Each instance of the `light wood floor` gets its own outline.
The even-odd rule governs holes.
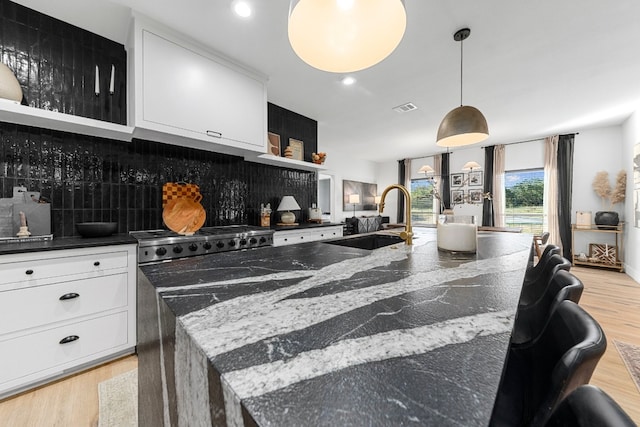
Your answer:
[[[636,387],[615,347],[614,339],[640,347],[640,285],[624,274],[612,271],[582,267],[575,267],[570,270],[584,282],[585,288],[580,304],[599,322],[605,331],[608,341],[607,351],[599,363],[591,382],[605,390],[640,426],[640,392]],[[137,367],[137,357],[129,356],[74,376],[0,402],[0,425],[15,427],[31,426],[38,427],[49,426],[72,427],[97,426],[98,412],[98,383]]]

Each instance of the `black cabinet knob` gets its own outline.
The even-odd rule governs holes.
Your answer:
[[[92,264],[95,266],[100,266],[100,262],[98,261],[96,261]]]
[[[35,272],[31,269],[29,269],[25,271],[25,274],[30,275],[31,275]]]

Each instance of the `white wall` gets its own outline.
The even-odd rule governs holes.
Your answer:
[[[328,175],[332,176],[333,186],[333,192],[332,196],[333,206],[331,218],[331,222],[342,222],[347,218],[352,217],[354,213],[350,206],[343,210],[343,189],[342,181],[345,180],[357,181],[367,183],[377,183],[377,163],[359,159],[350,158],[342,154],[333,148],[328,154],[325,163],[328,170],[322,172],[323,175]],[[361,211],[355,210],[356,216],[366,216],[377,215],[377,211]],[[378,184],[378,195],[382,192],[383,188]]]
[[[627,218],[627,226],[625,232],[625,270],[628,275],[638,282],[640,282],[640,228],[634,226],[633,222],[634,218],[634,199],[633,162],[634,146],[640,143],[640,110],[637,110],[631,117],[624,122],[622,128],[622,163],[628,174],[627,187],[625,206],[625,218]]]

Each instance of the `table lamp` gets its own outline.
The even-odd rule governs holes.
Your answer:
[[[295,214],[290,211],[293,210],[299,210],[301,209],[297,202],[293,196],[283,196],[283,197],[276,211],[283,211],[281,214],[281,224],[286,225],[296,225],[295,220]]]
[[[349,203],[353,204],[354,213],[353,215],[355,218],[355,212],[356,204],[359,204],[360,202],[360,198],[359,194],[352,194],[350,195],[349,196]]]

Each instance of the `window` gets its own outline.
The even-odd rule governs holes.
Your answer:
[[[505,224],[509,227],[514,227],[521,228],[526,232],[537,234],[542,234],[543,228],[544,169],[528,169],[530,170],[505,171]]]
[[[433,180],[423,178],[421,179],[412,179],[410,191],[411,195],[411,206],[412,212],[411,219],[413,223],[436,224],[436,218],[434,214]]]

